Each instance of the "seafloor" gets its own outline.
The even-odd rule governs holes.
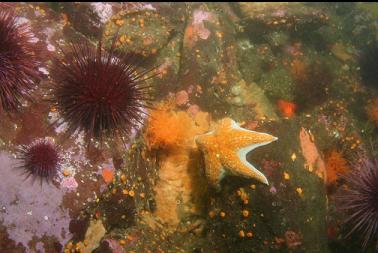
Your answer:
[[[377,231],[364,249],[362,234],[357,231],[347,237],[352,225],[345,222],[349,214],[338,206],[340,191],[349,187],[347,175],[363,169],[361,160],[377,158],[378,99],[378,4],[342,3],[291,3],[23,3],[2,3],[0,9],[15,11],[21,21],[29,23],[42,49],[39,56],[43,63],[39,70],[43,76],[38,88],[34,92],[34,103],[25,103],[20,112],[11,114],[0,111],[0,253],[37,252],[83,252],[87,253],[166,252],[376,252]],[[80,133],[67,137],[64,127],[51,124],[60,117],[60,111],[44,98],[51,82],[50,67],[53,58],[59,56],[60,48],[79,38],[97,44],[101,39],[106,49],[116,35],[117,51],[141,58],[144,69],[155,65],[156,76],[147,81],[156,96],[143,125],[124,141],[110,140],[102,145]],[[210,185],[204,172],[209,164],[194,141],[196,136],[210,131],[217,121],[225,117],[233,119],[247,129],[268,133],[278,137],[277,141],[253,151],[246,158],[268,178],[269,185],[238,175],[224,177],[219,186]],[[60,145],[62,152],[61,168],[53,182],[40,184],[25,178],[15,167],[17,150],[37,138],[51,138]],[[375,204],[375,214],[378,218],[378,208]]]

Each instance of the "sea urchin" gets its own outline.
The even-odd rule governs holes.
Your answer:
[[[343,176],[346,182],[346,189],[343,189],[338,197],[338,201],[340,206],[340,209],[345,211],[348,216],[345,222],[352,227],[347,236],[355,232],[360,233],[363,238],[363,246],[365,249],[370,241],[377,240],[378,230],[378,164],[376,160],[371,160],[364,158],[362,162],[362,166],[354,171]]]
[[[37,44],[31,42],[33,35],[26,23],[18,24],[17,18],[11,13],[0,10],[0,109],[9,112],[17,111],[23,100],[30,100],[30,92],[36,82],[39,78],[40,73],[37,68],[39,65],[36,55]]]
[[[24,174],[26,174],[28,179],[32,175],[33,179],[40,178],[42,184],[42,180],[50,181],[56,174],[59,168],[60,157],[56,145],[52,142],[46,139],[39,139],[28,145],[22,145],[18,153],[18,158],[21,163],[19,167],[24,170]]]
[[[149,106],[150,97],[149,93],[150,87],[143,82],[150,77],[146,77],[147,73],[152,70],[138,71],[138,65],[133,58],[126,55],[122,56],[115,52],[115,39],[112,45],[108,52],[103,49],[100,42],[97,48],[91,45],[87,42],[83,42],[72,44],[69,52],[63,52],[63,59],[58,59],[54,62],[52,74],[55,81],[53,89],[53,100],[63,120],[67,125],[67,133],[71,134],[77,131],[84,131],[89,138],[93,138],[101,141],[105,137],[111,137],[120,136],[120,134],[130,134],[132,129],[143,122],[143,115],[145,108]]]

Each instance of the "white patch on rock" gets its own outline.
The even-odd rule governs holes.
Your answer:
[[[112,7],[112,5],[108,3],[92,3],[91,5],[93,8],[94,12],[96,12],[98,16],[99,16],[102,23],[106,23],[110,18],[113,14]]]

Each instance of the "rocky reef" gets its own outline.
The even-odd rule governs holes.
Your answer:
[[[376,156],[369,146],[377,145],[378,99],[375,58],[378,35],[375,9],[362,4],[334,3],[35,3],[0,4],[3,10],[13,9],[20,20],[28,23],[41,48],[39,69],[41,80],[34,92],[35,100],[23,103],[18,113],[11,116],[0,111],[0,173],[4,178],[0,188],[0,252],[96,252],[309,252],[361,252],[363,242],[357,233],[348,234],[348,213],[339,209],[337,193],[349,185],[344,176],[357,172],[363,158]],[[60,50],[78,39],[111,51],[113,45],[119,57],[128,57],[140,68],[152,75],[145,80],[155,99],[141,112],[140,121],[127,138],[112,138],[100,143],[78,131],[67,137],[64,124],[53,124],[61,117],[59,108],[47,99],[53,80],[50,72],[53,58],[60,55]],[[242,129],[270,134],[279,140],[246,154],[245,162],[252,165],[265,176],[268,184],[228,169],[219,174],[219,185],[210,183],[209,164],[203,148],[199,147],[198,136],[213,132],[224,118],[230,118]],[[14,170],[18,149],[38,139],[46,137],[58,144],[62,153],[60,168],[51,184],[34,184]],[[375,252],[375,244],[373,239],[365,244],[364,252]],[[213,159],[221,157],[221,147],[213,147]]]

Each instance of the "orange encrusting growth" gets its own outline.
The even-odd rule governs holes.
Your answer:
[[[180,147],[190,147],[194,145],[194,137],[208,130],[209,126],[207,113],[199,112],[193,119],[186,111],[177,111],[173,110],[174,106],[170,101],[157,105],[157,109],[151,112],[145,136],[149,149],[158,149],[171,150]]]
[[[329,185],[334,184],[338,178],[338,174],[344,174],[349,173],[350,169],[345,158],[338,151],[332,150],[328,155],[326,158],[326,163],[327,183]]]
[[[280,99],[280,100],[277,101],[277,105],[280,110],[280,111],[284,117],[292,118],[290,117],[294,116],[296,108],[296,104],[292,102]]]
[[[104,180],[106,183],[107,184],[111,183],[113,181],[114,175],[114,170],[112,170],[108,168],[104,168],[102,171],[102,176]]]
[[[369,119],[373,122],[378,126],[378,98],[374,98],[376,99],[371,100],[368,104],[366,108],[366,111]]]

